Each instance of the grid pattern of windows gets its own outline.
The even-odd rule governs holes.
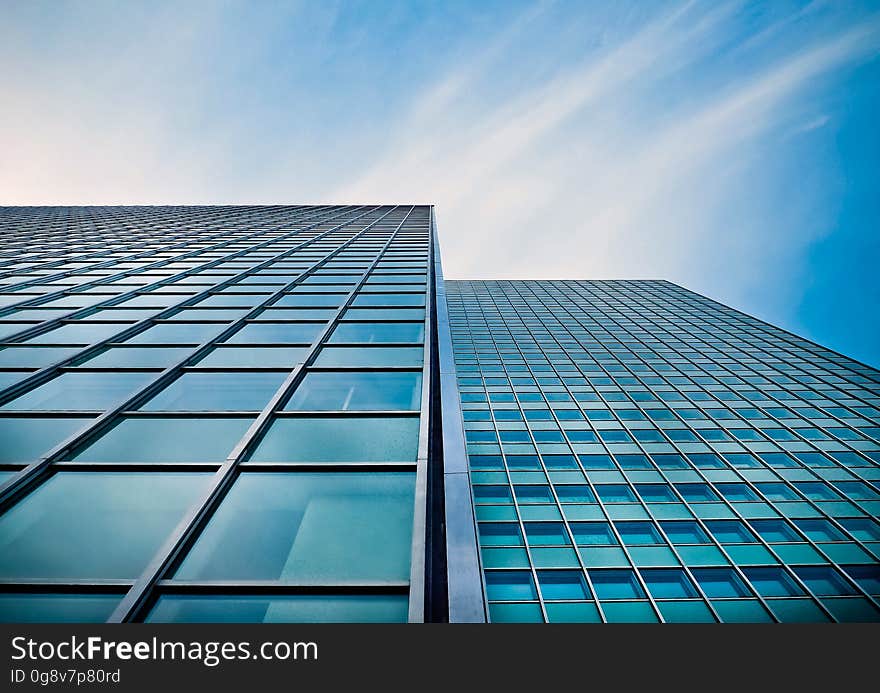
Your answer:
[[[0,620],[223,621],[421,621],[424,602],[423,521],[428,399],[426,374],[430,373],[432,250],[430,206],[281,206],[253,207],[0,208]]]
[[[445,281],[486,599],[492,621],[698,622],[703,621],[879,621],[880,610],[880,372],[672,284],[659,281]]]

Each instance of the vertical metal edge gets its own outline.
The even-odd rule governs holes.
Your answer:
[[[432,214],[432,226],[434,242],[434,267],[441,410],[442,422],[442,442],[443,480],[445,500],[444,511],[446,551],[446,571],[448,595],[448,619],[450,623],[484,623],[488,620],[483,586],[474,510],[464,436],[463,421],[459,396],[439,244]]]

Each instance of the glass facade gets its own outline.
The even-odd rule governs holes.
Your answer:
[[[880,614],[880,372],[665,281],[444,281],[431,206],[377,206],[0,208],[0,621],[302,622],[461,621],[594,622],[879,621]]]
[[[880,621],[880,372],[670,283],[659,281],[446,281],[446,295],[488,616],[494,622],[719,622]]]
[[[427,426],[425,379],[430,352],[431,208],[424,206],[297,207],[7,208],[0,213],[0,619],[6,621],[422,621],[424,566],[423,494],[417,493]]]

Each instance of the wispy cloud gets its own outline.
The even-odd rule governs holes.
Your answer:
[[[787,41],[761,60],[683,91],[675,88],[676,80],[689,79],[702,60],[724,49],[737,4],[705,5],[685,3],[649,20],[633,34],[584,58],[582,62],[520,86],[514,93],[474,107],[482,84],[503,67],[497,44],[486,49],[494,60],[472,63],[445,77],[439,101],[433,88],[398,126],[399,135],[386,146],[387,155],[332,196],[355,201],[388,197],[436,202],[441,223],[446,271],[450,276],[565,277],[661,276],[705,280],[705,271],[717,271],[716,263],[705,261],[705,245],[698,237],[711,233],[729,260],[727,286],[743,286],[758,257],[775,258],[767,227],[744,228],[736,219],[725,224],[736,240],[720,230],[717,217],[732,176],[752,176],[756,186],[762,183],[754,165],[754,147],[788,116],[786,110],[824,74],[877,52],[880,26],[876,20],[820,34],[806,43]],[[788,16],[764,31],[776,41],[794,22]],[[657,94],[657,85],[673,84],[669,95]],[[809,232],[794,240],[798,250],[809,240]],[[766,43],[754,41],[755,50],[768,51]],[[816,117],[813,128],[826,122]]]

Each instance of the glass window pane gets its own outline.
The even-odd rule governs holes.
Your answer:
[[[410,306],[417,307],[425,305],[425,295],[420,293],[387,294],[377,293],[361,293],[355,297],[352,306],[356,307],[375,306]]]
[[[655,599],[678,599],[697,598],[699,594],[684,571],[675,569],[648,569],[640,571],[650,592]]]
[[[584,576],[580,571],[540,571],[537,576],[542,596],[546,600],[582,600],[591,598]]]
[[[693,573],[707,597],[712,598],[741,597],[752,596],[743,582],[731,569],[718,569],[706,569],[694,570]]]
[[[66,324],[42,334],[27,340],[27,344],[73,344],[86,345],[98,342],[117,334],[128,327],[128,325],[116,323],[78,323],[74,324]]]
[[[526,571],[492,571],[485,574],[486,582],[486,592],[489,600],[532,600],[537,599],[537,594],[531,574]]]
[[[767,597],[777,597],[798,596],[805,593],[797,584],[783,569],[775,567],[744,568],[744,574],[760,596]]]
[[[408,598],[404,595],[322,595],[305,594],[280,596],[224,595],[162,595],[145,621],[155,623],[373,623],[393,622],[404,623],[408,618]]]
[[[227,324],[209,323],[166,323],[154,325],[128,340],[126,343],[131,344],[201,344],[215,337],[226,328]]]
[[[252,456],[255,461],[276,462],[415,462],[418,443],[419,417],[297,417],[276,419]]]
[[[80,349],[72,347],[23,347],[7,347],[0,349],[0,367],[7,368],[21,367],[26,368],[40,368],[60,361],[76,353]]]
[[[810,566],[808,567],[798,567],[793,570],[798,576],[816,596],[840,596],[856,594],[856,590],[832,567],[818,566]]]
[[[589,573],[598,599],[622,599],[645,598],[644,591],[636,578],[634,571],[630,570],[591,570]]]
[[[215,368],[284,368],[293,370],[294,366],[303,361],[308,352],[308,347],[246,347],[218,346],[210,351],[206,356],[193,365],[198,367]]]
[[[185,473],[147,473],[127,471],[123,472],[60,472],[51,477],[0,517],[0,576],[7,578],[103,578],[132,579],[137,577],[199,494],[210,483],[211,474]]]
[[[176,573],[179,579],[252,579],[330,583],[341,581],[404,580],[409,579],[415,476],[411,473],[244,473],[237,480]]]
[[[0,622],[7,623],[98,623],[106,621],[121,599],[121,595],[101,594],[8,593],[0,595]]]
[[[120,423],[71,458],[80,461],[115,462],[222,462],[247,430],[252,420],[247,418],[223,418],[201,419],[185,417],[165,418],[143,417],[123,418]]]
[[[419,343],[423,341],[424,327],[423,323],[342,323],[335,328],[328,342],[333,343]]]
[[[165,368],[178,362],[191,352],[193,348],[185,347],[112,347],[87,360],[76,364],[93,368],[106,368],[110,367],[119,368]]]
[[[346,371],[342,372],[311,372],[307,374],[296,390],[284,409],[289,410],[416,410],[420,409],[421,383],[421,372],[366,372]]]
[[[89,424],[90,419],[78,418],[0,418],[0,462],[28,462],[36,460],[66,438]]]
[[[570,526],[576,542],[580,546],[590,546],[617,545],[618,541],[612,530],[611,526],[605,522],[572,522]]]
[[[423,347],[373,347],[368,348],[362,347],[325,347],[319,352],[315,362],[315,367],[369,367],[373,368],[392,367],[421,367],[423,363]]]
[[[3,410],[106,410],[143,387],[156,376],[152,372],[120,372],[66,372],[11,401],[3,406]]]
[[[249,373],[241,372],[213,372],[205,373],[189,372],[182,375],[172,382],[140,408],[147,411],[261,411],[285,379],[287,374],[282,372]]]
[[[407,320],[424,321],[425,317],[425,309],[417,308],[350,308],[343,313],[342,320],[365,320],[369,321],[388,320]]]
[[[242,344],[246,343],[257,344],[262,343],[271,344],[275,343],[282,344],[311,344],[325,327],[325,323],[249,323],[225,341],[231,344]]]

